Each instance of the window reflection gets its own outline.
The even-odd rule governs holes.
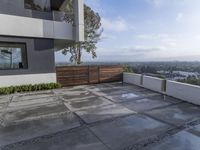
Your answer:
[[[24,1],[25,3],[25,7],[26,9],[30,9],[40,11],[51,11],[50,2],[50,0],[26,0]]]
[[[0,43],[0,69],[23,69],[27,68],[27,61],[26,52],[26,48],[25,44],[18,44],[4,43]]]

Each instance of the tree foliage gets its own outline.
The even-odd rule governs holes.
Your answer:
[[[61,52],[65,55],[71,54],[70,61],[76,64],[80,64],[82,63],[81,58],[83,51],[85,51],[90,54],[91,54],[93,59],[97,57],[96,53],[96,49],[97,49],[96,45],[99,41],[103,30],[101,27],[101,19],[100,15],[92,10],[89,6],[85,5],[84,6],[84,22],[85,28],[84,26],[85,41],[83,42],[70,42],[66,44],[66,48]]]
[[[123,67],[123,71],[129,73],[134,73],[133,68],[132,67],[128,65],[124,65]]]
[[[200,86],[200,79],[199,79],[195,77],[190,76],[186,79],[181,79],[177,81],[181,82],[186,83],[194,85],[196,85]]]

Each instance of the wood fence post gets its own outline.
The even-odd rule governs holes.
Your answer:
[[[100,66],[98,66],[98,83],[100,83]]]
[[[90,66],[88,64],[88,84],[90,84]]]

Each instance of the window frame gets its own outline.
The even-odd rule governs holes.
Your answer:
[[[28,43],[22,42],[14,42],[4,41],[0,41],[0,46],[1,48],[1,44],[12,44],[10,45],[14,44],[12,45],[17,44],[19,44],[20,46],[20,44],[24,46],[25,56],[26,67],[22,68],[3,68],[5,69],[1,68],[0,67],[0,71],[5,71],[3,70],[7,71],[5,70],[9,71],[10,69],[10,71],[15,70],[28,70],[29,68],[28,59],[27,44]]]

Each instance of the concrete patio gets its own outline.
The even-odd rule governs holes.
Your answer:
[[[0,96],[0,149],[5,150],[94,150],[199,150],[200,144],[200,107],[190,104],[174,98],[162,95],[140,87],[136,86],[119,83],[108,83],[104,84],[79,86],[49,91],[9,95],[11,96]]]

